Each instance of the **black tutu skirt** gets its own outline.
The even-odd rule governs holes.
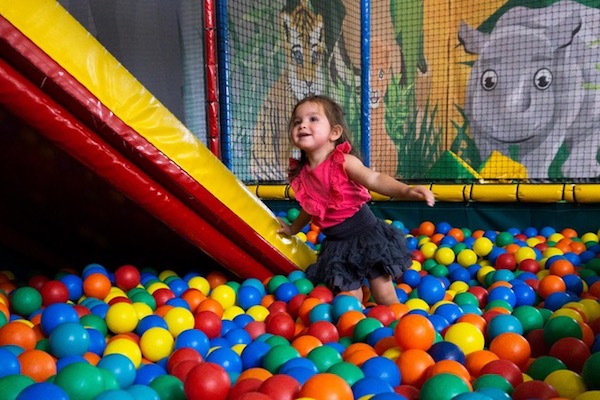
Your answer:
[[[395,282],[412,264],[411,255],[406,246],[404,233],[398,229],[393,227],[373,214],[368,205],[364,205],[356,214],[347,220],[333,227],[322,230],[326,237],[321,244],[321,249],[316,262],[307,268],[306,273],[307,277],[315,284],[323,283],[336,294],[342,291],[354,290],[360,288],[366,280],[385,275],[390,275]]]

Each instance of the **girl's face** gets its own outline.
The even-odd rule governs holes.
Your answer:
[[[291,140],[296,147],[304,151],[308,154],[318,151],[332,151],[335,147],[335,141],[341,136],[341,127],[332,127],[324,112],[323,108],[320,104],[313,102],[307,102],[300,105],[297,109],[292,122]]]

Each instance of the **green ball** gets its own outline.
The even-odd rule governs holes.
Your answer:
[[[514,243],[514,237],[511,233],[507,232],[500,232],[496,237],[496,245],[500,247],[503,247],[510,244]]]
[[[28,286],[15,289],[10,296],[10,305],[13,311],[18,315],[26,317],[30,315],[41,308],[42,304],[42,297],[38,290]]]
[[[275,293],[276,290],[281,284],[289,282],[288,278],[286,276],[278,274],[271,277],[268,282],[266,288],[268,293],[271,294]]]
[[[353,339],[357,342],[366,342],[369,335],[375,330],[379,328],[383,327],[383,323],[375,318],[369,317],[360,320],[355,326],[353,332]]]
[[[71,399],[92,400],[105,389],[104,375],[99,368],[83,362],[77,362],[66,365],[56,376],[54,383],[65,391]]]
[[[296,208],[292,208],[288,210],[286,214],[286,219],[287,217],[288,221],[292,222],[299,216],[300,212],[300,210]]]
[[[281,345],[290,345],[290,341],[284,337],[279,335],[272,335],[264,340],[264,341],[272,347],[273,347]]]
[[[277,345],[268,350],[264,357],[263,362],[263,367],[273,374],[277,373],[280,367],[288,361],[295,358],[299,358],[300,354],[295,348],[290,345]]]
[[[23,391],[27,387],[35,383],[33,379],[28,376],[24,375],[8,375],[0,378],[0,398],[3,400],[15,400],[21,391]]]
[[[451,400],[460,394],[470,392],[470,389],[465,381],[457,375],[449,373],[440,373],[426,380],[421,389],[420,396],[420,400]]]
[[[588,390],[600,390],[600,352],[596,352],[589,357],[585,362],[582,371],[582,377],[586,385]]]
[[[457,294],[456,294],[453,299],[456,304],[460,306],[463,305],[472,305],[478,307],[479,307],[479,302],[476,296],[473,294],[469,292],[462,292]]]
[[[531,362],[526,372],[532,379],[537,380],[543,381],[551,372],[562,369],[568,369],[566,365],[559,359],[555,357],[551,356],[540,356]]]
[[[538,309],[532,306],[526,305],[516,307],[511,314],[516,317],[520,321],[522,325],[524,334],[526,334],[532,330],[542,328],[544,324],[544,319],[542,315]]]
[[[304,294],[308,295],[314,288],[314,285],[309,279],[305,278],[299,278],[293,282],[300,294]]]
[[[430,274],[436,277],[443,277],[447,276],[449,272],[447,267],[446,266],[441,264],[438,264],[429,270],[429,274]]]
[[[565,316],[558,316],[550,319],[543,328],[543,337],[544,341],[548,346],[552,346],[557,341],[562,338],[569,337],[574,337],[578,339],[582,339],[583,333],[582,328],[575,319]]]
[[[108,333],[108,329],[105,320],[101,317],[97,315],[93,314],[88,314],[80,317],[80,324],[86,328],[91,328],[96,330],[100,332],[105,337]]]
[[[327,373],[331,373],[337,375],[343,379],[351,386],[356,382],[361,379],[365,377],[363,371],[357,366],[353,364],[348,362],[343,361],[332,365],[327,371]]]
[[[343,362],[342,357],[337,350],[330,346],[324,345],[326,346],[320,346],[315,348],[308,353],[306,358],[314,362],[319,372],[322,373],[326,372],[329,368],[338,363]]]
[[[160,375],[154,379],[150,382],[149,386],[156,391],[159,396],[161,400],[185,400],[186,398],[184,390],[184,385],[182,381],[176,377],[172,375],[164,374],[166,375]]]
[[[474,390],[478,390],[484,388],[496,388],[510,395],[514,389],[511,383],[507,379],[500,375],[496,374],[485,374],[481,375],[473,381],[473,386]]]
[[[157,305],[155,299],[151,294],[146,291],[142,291],[136,293],[131,296],[129,296],[129,299],[134,303],[144,303],[150,307],[152,311],[156,310]]]

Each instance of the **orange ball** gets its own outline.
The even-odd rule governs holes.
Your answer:
[[[308,297],[303,301],[298,310],[298,315],[302,321],[306,326],[310,325],[309,313],[315,306],[322,303],[320,299],[313,297]]]
[[[354,351],[347,356],[344,360],[345,361],[359,367],[365,362],[370,359],[378,356],[377,352],[369,346],[371,348],[364,348]]]
[[[337,375],[330,373],[322,373],[311,376],[302,386],[298,395],[298,397],[303,397],[321,400],[353,400],[354,398],[351,387],[344,379]]]
[[[549,269],[550,274],[562,277],[566,275],[573,274],[575,273],[575,268],[573,264],[569,260],[565,259],[559,259],[552,262]]]
[[[306,234],[307,241],[313,244],[317,244],[318,243],[318,239],[319,233],[311,230],[310,232],[309,230]]]
[[[21,374],[31,377],[35,382],[42,382],[46,380],[57,373],[56,361],[50,354],[44,351],[36,349],[31,350],[26,350],[17,357],[21,366]]]
[[[462,378],[468,384],[470,384],[470,373],[464,365],[457,361],[448,359],[444,359],[437,362],[427,370],[428,379],[429,378],[435,375],[443,373],[448,373],[453,374]]]
[[[578,235],[577,231],[571,228],[565,228],[560,232],[564,237],[569,238],[573,238],[578,236]]]
[[[580,254],[587,249],[586,245],[585,244],[581,242],[577,242],[573,241],[570,245],[571,251],[576,254],[578,255]]]
[[[343,360],[345,360],[353,353],[362,350],[373,350],[372,346],[366,343],[362,342],[354,342],[350,344],[343,350],[342,356]]]
[[[435,232],[435,225],[430,221],[423,221],[419,226],[418,230],[418,234],[420,235],[427,236],[432,236]]]
[[[292,341],[291,346],[295,348],[299,352],[301,357],[306,357],[309,352],[315,348],[322,346],[323,344],[319,339],[311,335],[304,335],[298,337]]]
[[[531,348],[529,343],[525,337],[519,334],[512,332],[504,332],[495,337],[491,342],[489,346],[489,350],[496,354],[500,359],[509,360],[524,370],[528,362],[531,355]]]
[[[361,320],[367,318],[363,312],[356,310],[345,311],[337,320],[336,327],[339,333],[340,337],[352,337],[354,329],[357,323]]]
[[[92,365],[96,366],[99,362],[101,359],[101,357],[95,353],[89,352],[87,352],[83,354],[83,358],[89,362]]]
[[[198,306],[195,312],[196,315],[202,311],[209,311],[215,314],[221,318],[224,312],[223,306],[216,300],[208,297],[202,301]]]
[[[426,351],[419,349],[408,349],[410,350],[403,351],[396,360],[396,364],[400,370],[401,376],[401,383],[414,386],[420,388],[426,379],[428,369],[434,365],[435,361]]]
[[[456,228],[452,228],[447,232],[447,236],[450,236],[456,239],[458,243],[459,242],[463,242],[464,238],[464,233],[462,229]]]
[[[192,313],[194,313],[199,305],[203,301],[207,298],[206,295],[199,290],[195,288],[189,288],[182,293],[180,297],[186,301],[189,306]]]
[[[216,287],[227,283],[227,278],[224,273],[223,273],[219,271],[212,271],[207,274],[206,279],[209,283],[211,289],[213,289]]]
[[[252,367],[254,368],[249,368],[243,371],[238,377],[237,382],[246,379],[257,379],[264,382],[267,379],[274,375],[269,371],[263,368],[257,367]]]
[[[16,345],[25,350],[32,350],[35,348],[38,338],[34,329],[24,322],[16,321],[11,321],[0,328],[0,346],[7,345]]]
[[[102,300],[110,293],[111,287],[111,283],[109,279],[106,275],[99,273],[92,273],[84,279],[83,284],[83,291],[86,297],[90,297],[95,298]]]
[[[436,332],[432,323],[424,316],[417,314],[408,314],[399,319],[394,331],[394,336],[398,345],[403,349],[415,349],[428,350],[434,342],[436,337]]]
[[[550,294],[558,292],[566,292],[566,285],[564,281],[560,276],[554,275],[548,275],[539,280],[538,290],[538,294],[545,300]]]
[[[466,356],[465,366],[471,375],[476,378],[480,376],[482,368],[490,362],[496,360],[500,360],[499,356],[489,350],[481,349],[483,350],[477,350],[470,353]]]

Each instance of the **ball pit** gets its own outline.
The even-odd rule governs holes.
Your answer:
[[[375,304],[366,286],[364,303],[346,293],[337,294],[308,280],[302,270],[260,281],[254,278],[238,281],[219,272],[182,274],[169,270],[140,269],[128,264],[111,269],[94,262],[83,267],[81,273],[62,271],[53,276],[35,275],[20,282],[10,270],[0,272],[4,285],[0,295],[0,392],[5,399],[51,398],[56,399],[323,399],[327,400],[364,399],[495,399],[560,398],[587,400],[598,398],[600,391],[600,248],[597,232],[584,232],[580,237],[572,228],[559,231],[550,227],[487,231],[453,227],[446,223],[425,221],[410,231],[398,220],[389,223],[405,232],[414,263],[396,283],[401,304],[387,306]],[[303,230],[303,237],[317,250],[324,236],[311,224]],[[284,217],[293,219],[298,212],[290,210]]]

